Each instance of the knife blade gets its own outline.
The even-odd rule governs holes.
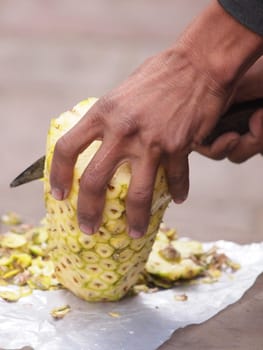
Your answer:
[[[209,145],[213,143],[218,137],[227,132],[236,132],[242,135],[249,131],[249,120],[253,113],[260,108],[263,108],[263,98],[258,99],[252,100],[239,103],[232,105],[220,119],[213,130],[203,142],[203,145]],[[43,177],[43,174],[45,162],[45,156],[43,156],[28,167],[21,173],[10,183],[10,187],[16,187],[21,185]]]
[[[28,167],[21,173],[10,183],[10,187],[16,187],[23,184],[30,182],[34,180],[40,179],[44,176],[43,175],[45,160],[45,156],[43,156],[40,158]]]

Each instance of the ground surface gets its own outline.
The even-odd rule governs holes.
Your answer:
[[[80,100],[88,96],[100,96],[118,84],[137,66],[146,58],[173,43],[183,29],[191,20],[210,1],[178,0],[135,0],[131,1],[111,0],[75,0],[20,0],[19,2],[2,0],[0,6],[0,93],[1,119],[0,138],[1,160],[0,195],[0,214],[12,209],[20,212],[26,219],[36,222],[44,215],[41,183],[33,183],[14,190],[9,189],[8,184],[18,173],[44,153],[45,147],[45,137],[50,118],[71,107]],[[263,240],[263,195],[262,182],[263,158],[257,157],[242,165],[236,165],[225,162],[213,162],[196,155],[191,155],[191,189],[188,201],[180,206],[171,205],[166,217],[167,224],[177,227],[180,234],[203,240],[227,239],[243,243]],[[188,327],[175,333],[171,340],[160,348],[185,350],[192,349],[261,349],[263,340],[261,325],[263,309],[263,281],[262,276],[242,300],[202,325]]]

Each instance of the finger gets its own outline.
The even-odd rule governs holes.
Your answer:
[[[231,152],[232,151],[234,147],[236,147],[240,139],[240,138],[239,134],[233,132],[229,132],[224,134],[216,139],[212,144],[207,146],[201,145],[195,145],[193,149],[195,151],[205,156],[215,160],[220,160],[227,157],[230,151]]]
[[[101,118],[99,118],[98,114],[94,113],[90,110],[86,116],[78,123],[58,140],[56,144],[52,161],[50,180],[52,195],[58,200],[62,200],[67,197],[67,196],[70,191],[72,182],[74,166],[78,156],[93,140],[102,138],[102,125]]]
[[[119,164],[121,157],[121,153],[119,149],[116,145],[110,145],[109,143],[103,142],[100,148],[95,155],[82,175],[80,182],[80,186],[78,198],[78,220],[80,229],[87,234],[92,234],[97,231],[100,225],[104,206],[105,198],[106,188],[115,171]]]
[[[239,142],[237,146],[232,150],[228,156],[229,160],[236,163],[240,163],[245,161],[255,155],[262,152],[263,146],[263,110],[258,110],[251,118],[249,124],[249,132],[241,137]]]
[[[168,186],[169,191],[175,203],[179,204],[183,202],[187,197],[189,189],[189,171],[188,158],[189,157],[185,156],[181,158],[177,157],[169,156],[164,160],[164,167],[166,174]]]
[[[149,157],[146,158],[137,162],[133,162],[132,167],[132,176],[127,197],[126,204],[126,209],[129,234],[132,238],[139,238],[143,236],[146,232],[148,227],[150,216],[152,199],[155,181],[158,165],[157,160]]]

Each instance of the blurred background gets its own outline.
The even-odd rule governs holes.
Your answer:
[[[1,118],[0,139],[1,161],[0,194],[0,214],[10,211],[17,211],[28,221],[35,223],[44,216],[44,208],[41,182],[36,182],[14,189],[9,189],[9,182],[27,166],[44,154],[46,135],[50,119],[69,109],[79,101],[89,96],[101,96],[119,83],[149,56],[154,54],[172,44],[187,25],[209,2],[208,0],[135,0],[131,1],[115,0],[21,0],[17,1],[1,0],[0,5],[0,96]],[[203,240],[230,239],[244,243],[256,240],[257,233],[263,231],[263,199],[262,176],[263,158],[258,156],[241,165],[235,165],[225,161],[215,162],[194,154],[190,156],[191,174],[191,186],[189,198],[183,205],[171,205],[165,217],[165,222],[177,228],[180,235],[184,235]]]

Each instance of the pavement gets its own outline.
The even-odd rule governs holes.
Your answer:
[[[173,43],[185,27],[209,2],[208,0],[161,0],[135,0],[131,1],[111,0],[99,0],[95,2],[90,0],[21,0],[17,2],[2,0],[0,6],[0,95],[1,117],[0,140],[1,157],[0,198],[0,214],[13,210],[19,212],[27,221],[38,222],[44,214],[41,183],[37,182],[14,189],[9,188],[10,181],[21,171],[45,152],[45,138],[50,119],[70,108],[77,102],[89,96],[101,96],[119,83],[148,57],[167,47]],[[226,161],[215,162],[193,153],[190,158],[190,173],[191,187],[188,200],[183,205],[171,205],[166,214],[165,221],[168,225],[176,227],[180,235],[187,236],[205,241],[209,240],[226,239],[241,243],[262,242],[263,232],[263,194],[262,181],[263,159],[259,155],[239,166]],[[262,275],[253,287],[241,300],[202,325],[190,326],[175,332],[170,341],[162,346],[160,350],[177,349],[181,350],[196,349],[262,349],[263,337],[261,328],[263,309],[263,280]]]

